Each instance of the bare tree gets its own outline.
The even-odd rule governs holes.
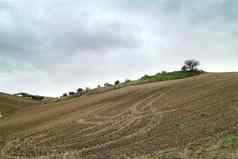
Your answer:
[[[200,64],[201,63],[197,60],[194,59],[190,60],[186,60],[183,67],[182,68],[183,71],[188,71],[186,70],[190,71],[193,71],[197,69],[197,68]]]

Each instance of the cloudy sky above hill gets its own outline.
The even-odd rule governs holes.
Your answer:
[[[112,82],[118,79],[123,80],[127,78],[135,79],[145,74],[151,74],[165,70],[169,71],[179,69],[185,59],[194,58],[200,60],[202,68],[208,71],[238,71],[237,61],[238,57],[238,0],[199,0],[195,1],[187,0],[102,0],[41,0],[37,1],[27,0],[0,0],[0,91],[12,93],[23,91],[38,94],[56,96],[68,91],[87,86],[93,87],[104,82]]]

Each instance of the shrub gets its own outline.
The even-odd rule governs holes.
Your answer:
[[[186,71],[188,70],[187,66],[185,64],[183,67],[182,65],[181,71],[185,72]]]
[[[80,93],[84,90],[82,88],[78,88],[77,91],[77,93]]]
[[[78,96],[79,95],[83,95],[83,89],[82,88],[78,88],[77,91]]]
[[[104,87],[111,87],[112,85],[113,84],[106,83],[105,82]]]
[[[69,94],[65,93],[64,92],[63,97],[67,97],[68,95]]]
[[[75,92],[69,92],[69,94],[70,96],[75,95]]]
[[[116,81],[115,81],[114,85],[116,86],[120,84],[120,81],[118,80]]]
[[[45,98],[42,96],[32,96],[32,99],[37,100],[43,100]]]
[[[128,83],[132,81],[130,79],[126,79],[125,82],[126,83]]]

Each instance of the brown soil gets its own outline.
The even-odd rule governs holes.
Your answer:
[[[31,107],[26,107],[18,110],[8,118],[4,118],[0,120],[0,155],[3,159],[20,158],[24,159],[45,158],[64,158],[107,159],[154,158],[165,152],[177,152],[177,158],[199,158],[199,155],[194,155],[196,148],[206,144],[217,137],[232,133],[237,135],[238,131],[238,73],[221,73],[213,74],[211,73],[185,79],[165,82],[159,82],[127,87],[99,94],[75,98],[70,100]]]

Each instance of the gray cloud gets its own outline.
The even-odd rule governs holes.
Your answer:
[[[129,24],[118,19],[109,20],[103,17],[95,18],[94,13],[90,11],[84,10],[77,5],[67,4],[60,4],[56,3],[54,7],[49,3],[46,7],[47,1],[43,6],[42,4],[37,7],[32,9],[31,3],[25,0],[24,7],[15,3],[4,3],[4,6],[9,6],[1,9],[2,20],[0,34],[1,37],[0,42],[0,47],[4,55],[11,56],[24,55],[24,58],[29,56],[38,58],[41,57],[56,56],[64,54],[73,54],[78,51],[98,50],[96,51],[104,50],[104,51],[113,49],[124,48],[132,49],[138,47],[139,40],[139,31],[136,25]],[[30,9],[27,8],[28,5]]]
[[[38,94],[53,95],[58,95],[64,91],[68,91],[83,86],[94,86],[98,84],[102,84],[107,81],[111,82],[117,79],[136,78],[146,73],[155,73],[162,70],[171,70],[178,69],[184,60],[190,58],[196,58],[200,60],[203,68],[209,71],[233,71],[237,69],[236,60],[238,56],[236,52],[238,48],[237,43],[238,22],[237,17],[238,13],[238,2],[234,0],[204,0],[200,1],[180,0],[157,0],[143,1],[139,0],[131,1],[124,0],[120,1],[110,0],[103,0],[99,3],[94,0],[84,1],[79,0],[37,1],[25,0],[21,1],[11,0],[0,1],[0,61],[3,66],[0,70],[0,85],[2,91],[15,92],[24,90]]]

